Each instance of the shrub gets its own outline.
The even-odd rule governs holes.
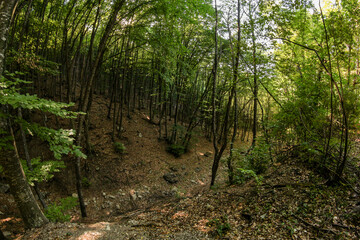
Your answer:
[[[186,148],[184,146],[176,144],[173,144],[167,147],[167,152],[168,152],[172,154],[176,157],[179,157],[186,152]]]
[[[121,154],[124,153],[125,153],[126,149],[125,145],[124,144],[119,142],[115,142],[114,144],[114,148],[116,152]]]
[[[82,186],[85,188],[89,188],[91,184],[91,183],[88,178],[84,177],[83,176],[81,183],[82,181]]]
[[[242,184],[248,180],[252,178],[254,178],[257,184],[261,184],[262,182],[262,177],[260,177],[252,170],[247,169],[237,168],[234,174],[234,179],[235,183],[240,184]]]
[[[250,164],[250,169],[252,169],[256,174],[260,174],[265,172],[269,166],[271,158],[269,151],[270,146],[264,142],[259,141],[259,145],[255,146],[252,150],[250,154],[246,157]]]
[[[49,160],[45,161],[41,161],[41,157],[37,157],[32,159],[31,162],[33,169],[34,170],[30,171],[27,165],[25,160],[21,160],[21,163],[28,182],[32,187],[34,184],[34,182],[44,182],[48,181],[52,178],[54,177],[54,173],[56,172],[60,172],[60,169],[65,168],[65,166],[64,162],[60,160],[54,161]]]
[[[213,219],[208,222],[208,226],[213,227],[215,227],[216,233],[221,237],[223,237],[231,228],[230,223],[229,225],[227,217],[220,216],[222,217],[214,219]]]
[[[45,212],[46,217],[52,222],[66,222],[70,221],[71,217],[70,215],[64,213],[67,211],[73,208],[77,205],[77,199],[73,197],[68,197],[60,200],[60,204],[56,204],[56,203],[49,205]]]

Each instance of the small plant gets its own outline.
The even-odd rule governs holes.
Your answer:
[[[262,182],[262,177],[257,175],[255,171],[247,169],[239,168],[237,168],[235,173],[234,176],[235,183],[239,184],[243,184],[244,183],[248,180],[252,178],[254,178],[257,184],[260,185]]]
[[[115,142],[114,144],[114,148],[116,152],[121,154],[124,153],[125,153],[126,149],[125,145],[124,144],[119,142]]]
[[[89,188],[91,185],[91,183],[88,178],[84,177],[83,176],[81,183],[82,181],[82,186],[85,188]]]
[[[269,151],[270,146],[264,142],[259,142],[259,145],[255,146],[252,150],[250,154],[246,157],[250,164],[251,169],[255,171],[257,175],[265,172],[269,166],[271,158]]]
[[[167,147],[167,152],[168,152],[172,154],[176,157],[179,157],[186,152],[186,148],[184,146],[176,144],[173,144]]]
[[[63,161],[59,160],[52,161],[50,160],[46,161],[42,161],[40,157],[32,158],[31,162],[33,169],[34,170],[30,171],[27,165],[25,160],[21,160],[21,163],[28,182],[32,187],[34,184],[34,182],[44,182],[48,181],[52,178],[54,177],[54,173],[56,172],[60,172],[60,169],[65,168],[65,165]]]
[[[73,197],[68,197],[60,200],[60,204],[56,204],[56,203],[49,205],[45,212],[46,217],[52,222],[66,222],[70,221],[71,217],[70,215],[64,213],[67,211],[73,208],[77,205],[77,199]]]
[[[222,217],[214,219],[213,219],[208,222],[208,226],[213,227],[214,227],[217,234],[221,237],[223,237],[231,228],[230,223],[229,225],[227,217],[220,216]]]

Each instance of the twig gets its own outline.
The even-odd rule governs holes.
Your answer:
[[[349,229],[350,231],[350,229],[359,231],[360,229],[359,227],[355,227],[343,225],[342,224],[332,223],[333,226],[337,227],[346,228],[344,229]]]
[[[329,232],[333,234],[337,234],[334,230],[330,229],[323,228],[317,225],[311,223],[307,221],[300,217],[293,214],[291,215],[301,221],[307,225],[312,227],[316,229],[317,230],[319,230],[325,232]]]

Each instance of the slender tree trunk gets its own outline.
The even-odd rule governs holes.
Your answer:
[[[30,156],[28,149],[27,141],[26,137],[22,124],[19,124],[21,133],[24,150],[26,162],[27,162],[27,166],[31,172],[33,169]],[[36,181],[34,181],[34,189],[38,197],[43,208],[46,209],[47,207],[47,206],[43,198],[38,186],[38,182]],[[19,119],[22,119],[22,111],[20,107],[18,110],[18,115]]]
[[[2,160],[1,164],[3,167],[5,175],[9,180],[8,183],[9,183],[11,192],[14,197],[20,211],[23,220],[26,227],[29,228],[40,227],[47,223],[48,223],[48,219],[44,215],[36,201],[24,174],[24,172],[18,157],[17,154],[17,150],[15,140],[13,140],[13,146],[15,150],[6,150],[1,151],[0,157]],[[8,130],[13,138],[14,137],[11,125],[9,120],[7,124]]]
[[[218,60],[218,39],[217,35],[218,25],[218,16],[217,5],[217,1],[215,0],[215,15],[216,19],[215,26],[215,49],[214,64],[212,94],[212,131],[213,139],[214,155],[214,159],[212,169],[211,183],[210,186],[214,186],[217,171],[219,162],[218,155],[219,152],[217,144],[216,123],[216,82],[217,78]]]
[[[2,149],[0,152],[0,163],[7,178],[9,183],[11,192],[13,195],[18,206],[26,227],[29,228],[40,227],[49,222],[39,207],[27,182],[20,162],[16,155],[16,146],[10,120],[0,120],[0,126],[5,132],[9,133],[13,138],[13,144],[14,150],[6,149]],[[3,74],[5,65],[5,58],[9,25],[11,20],[12,14],[15,9],[16,0],[0,0],[0,78]],[[2,110],[6,111],[6,106],[1,106]]]
[[[0,240],[7,240],[7,238],[6,238],[0,228]]]
[[[104,32],[98,46],[98,52],[91,70],[90,78],[89,79],[84,90],[83,99],[81,103],[80,110],[83,112],[89,112],[88,106],[91,90],[92,92],[94,82],[97,75],[102,58],[105,50],[106,44],[110,36],[110,34],[116,22],[117,17],[118,13],[122,7],[126,0],[119,0],[114,3],[112,12],[110,16]],[[77,158],[75,162],[76,185],[77,189],[82,217],[86,217],[87,216],[85,204],[83,198],[81,182],[81,176],[80,167],[81,159]],[[82,134],[85,117],[84,115],[80,115],[78,123],[76,141],[77,145],[81,145]]]

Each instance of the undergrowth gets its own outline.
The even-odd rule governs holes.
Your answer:
[[[70,221],[71,217],[70,215],[66,214],[67,211],[73,208],[77,205],[77,199],[74,197],[66,197],[68,198],[64,198],[60,199],[60,204],[54,203],[50,205],[49,205],[45,212],[46,217],[52,222],[66,222]]]

